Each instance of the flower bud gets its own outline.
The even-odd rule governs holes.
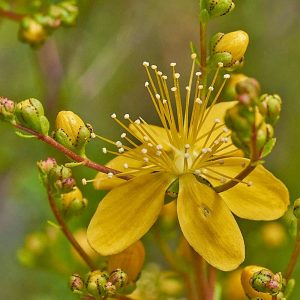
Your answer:
[[[67,26],[75,25],[74,24],[78,15],[78,8],[76,5],[76,1],[70,0],[68,1],[64,1],[54,5],[51,5],[49,9],[49,15],[53,18],[60,21],[62,25]]]
[[[120,269],[115,269],[117,270],[112,271],[109,276],[108,282],[115,286],[116,290],[118,290],[122,288],[126,285],[128,281],[128,277],[126,273]]]
[[[83,156],[85,152],[85,146],[90,139],[91,135],[91,128],[86,126],[80,117],[71,111],[62,111],[58,113],[56,120],[56,130],[54,133],[54,137],[59,143]]]
[[[257,101],[257,99],[261,91],[259,82],[256,79],[252,78],[248,78],[244,80],[237,83],[236,87],[237,99],[242,103],[246,105],[254,105]]]
[[[225,99],[225,101],[230,101],[235,100],[237,99],[237,95],[236,88],[237,84],[249,78],[245,75],[241,73],[237,73],[235,74],[231,74],[231,76],[226,85],[225,86],[223,93],[223,97],[221,97]]]
[[[61,166],[57,165],[52,168],[49,172],[48,177],[48,181],[51,185],[54,190],[59,193],[64,193],[71,192],[76,183],[74,178],[72,178],[72,173],[71,169],[64,166]]]
[[[24,17],[20,23],[19,32],[19,39],[22,41],[32,45],[32,46],[36,46],[40,45],[45,42],[48,36],[48,34],[46,30],[38,21],[31,17]]]
[[[280,116],[282,101],[279,95],[271,95],[263,94],[260,99],[259,110],[261,114],[265,117],[265,121],[269,124],[274,125],[278,120]]]
[[[87,279],[85,283],[86,288],[88,292],[95,296],[105,296],[106,294],[106,286],[108,278],[108,274],[99,270],[94,270],[96,271],[89,272]]]
[[[50,157],[45,160],[40,160],[42,161],[37,162],[38,169],[39,169],[41,173],[46,174],[48,174],[52,168],[56,167],[57,165],[56,160],[53,158]]]
[[[258,129],[256,133],[256,146],[258,151],[261,151],[269,140],[273,137],[274,133],[274,130],[272,126],[263,122],[261,126]]]
[[[69,284],[70,288],[73,293],[80,293],[84,288],[84,284],[83,280],[79,274],[77,273],[73,273],[75,274],[72,274],[69,280]]]
[[[32,98],[19,102],[16,106],[15,114],[17,118],[18,123],[27,127],[44,135],[48,135],[49,127],[49,122],[45,116],[44,115],[44,109],[40,101],[36,99]]]
[[[0,97],[0,120],[7,121],[12,121],[14,118],[15,103],[13,101],[3,97]]]
[[[218,33],[212,38],[211,45],[211,51],[215,61],[224,63],[224,67],[230,67],[234,65],[242,62],[245,53],[249,42],[249,38],[247,33],[243,31],[239,30],[240,31],[231,32],[226,34],[222,33]]]
[[[62,194],[61,198],[62,204],[62,208],[65,215],[71,216],[79,214],[86,208],[87,204],[87,199],[83,198],[82,194],[79,188],[78,187],[74,187],[72,191],[64,194]]]
[[[212,18],[213,17],[222,16],[227,14],[231,12],[234,9],[235,5],[233,1],[231,0],[208,0],[207,7],[208,12]]]
[[[273,274],[271,271],[262,267],[251,265],[253,266],[248,266],[244,268],[242,272],[241,279],[242,285],[245,292],[248,297],[253,298],[257,297],[257,298],[265,300],[271,300],[271,295],[277,295],[280,291],[282,287],[282,277],[280,273]]]
[[[119,269],[123,270],[127,275],[128,282],[136,281],[142,269],[144,263],[145,255],[145,250],[143,245],[141,241],[138,241],[123,251],[117,254],[109,256],[108,260],[108,264],[107,268],[109,272]]]
[[[293,208],[293,213],[297,219],[300,219],[300,198],[296,199],[298,200],[295,200]]]

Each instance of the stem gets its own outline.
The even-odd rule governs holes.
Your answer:
[[[22,20],[25,16],[24,14],[20,14],[9,11],[8,11],[1,9],[0,10],[0,17],[3,17],[11,20],[16,21],[18,22]]]
[[[272,298],[272,300],[277,300],[277,295],[273,295]]]
[[[121,172],[99,164],[81,156],[77,154],[60,144],[52,138],[49,136],[44,135],[33,130],[29,128],[23,126],[19,124],[14,124],[15,127],[30,134],[35,136],[40,140],[50,145],[55,148],[59,151],[63,153],[68,157],[77,162],[81,162],[85,166],[103,173],[107,173],[112,172],[110,173],[117,174]],[[120,178],[127,180],[131,178],[127,176],[120,176]]]
[[[75,239],[71,232],[68,228],[64,220],[59,211],[54,198],[49,187],[48,187],[47,191],[48,199],[51,209],[56,219],[59,224],[61,229],[65,236],[67,238],[74,248],[86,263],[89,267],[92,270],[96,270],[97,268],[94,264],[90,258],[78,243]]]
[[[300,252],[300,220],[298,220],[297,229],[297,235],[294,248],[289,261],[288,266],[285,273],[285,276],[284,276],[287,282],[288,282],[291,277],[297,262]]]
[[[210,265],[208,265],[208,287],[207,298],[208,300],[212,300],[214,299],[215,285],[217,277],[217,269]]]

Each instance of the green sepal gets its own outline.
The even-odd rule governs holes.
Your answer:
[[[168,188],[165,194],[164,204],[167,204],[174,200],[176,200],[178,195],[179,189],[179,179],[177,178]]]
[[[16,135],[22,138],[30,139],[31,138],[36,138],[36,136],[34,135],[28,135],[23,133],[19,131],[15,131]]]
[[[228,52],[223,52],[221,53],[216,53],[211,56],[210,57],[208,61],[210,68],[217,67],[219,62],[223,63],[224,67],[226,67],[231,66],[232,60],[232,55]]]
[[[76,149],[73,145],[71,139],[65,132],[63,129],[60,128],[55,131],[54,131],[52,135],[55,140],[62,145],[70,150],[75,151]]]
[[[285,288],[284,291],[284,295],[285,299],[288,299],[291,295],[294,289],[295,285],[295,279],[290,279],[287,283]],[[284,299],[283,297],[282,300]]]
[[[270,154],[276,143],[276,138],[271,138],[265,145],[263,149],[261,157],[265,157]]]

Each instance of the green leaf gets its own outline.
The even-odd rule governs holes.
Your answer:
[[[265,145],[263,149],[262,156],[263,157],[264,157],[270,154],[272,150],[276,143],[276,138],[273,138],[269,140]]]

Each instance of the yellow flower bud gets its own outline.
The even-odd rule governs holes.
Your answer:
[[[264,269],[263,267],[252,265],[245,267],[242,272],[241,279],[242,285],[246,295],[251,298],[253,298],[258,297],[259,299],[266,300],[271,300],[272,298],[272,296],[271,295],[254,290],[251,284],[251,279],[254,274]]]
[[[237,62],[242,61],[243,58],[247,48],[249,42],[249,38],[247,33],[241,30],[239,30],[222,35],[215,43],[213,53],[224,53],[226,52],[231,54],[231,62],[227,65],[225,66],[227,67],[231,66]]]
[[[19,34],[19,38],[23,41],[30,44],[34,45],[38,45],[43,43],[46,39],[48,35],[47,32],[42,25],[32,18],[30,17],[25,17],[20,24]]]
[[[57,116],[55,125],[57,130],[58,129],[63,129],[63,130],[67,135],[73,144],[75,144],[80,128],[85,126],[85,125],[81,118],[77,115],[71,111],[60,111]]]
[[[276,222],[271,222],[264,225],[261,230],[263,240],[266,245],[272,248],[274,248],[278,247],[284,243],[286,239],[286,233],[284,227],[280,223]]]
[[[63,210],[66,215],[74,215],[79,213],[82,212],[87,205],[87,199],[83,198],[83,196],[79,188],[75,186],[72,191],[68,192],[69,193],[62,194],[61,200],[62,202],[62,206]]]
[[[231,74],[231,76],[226,85],[223,93],[225,101],[227,101],[236,100],[237,98],[236,87],[238,83],[247,79],[249,78],[245,75],[241,73],[237,73],[235,74]]]
[[[117,269],[120,269],[126,273],[128,277],[128,283],[136,280],[143,267],[145,255],[145,250],[143,245],[141,241],[138,241],[120,253],[113,255],[108,258],[108,272],[111,272]]]

